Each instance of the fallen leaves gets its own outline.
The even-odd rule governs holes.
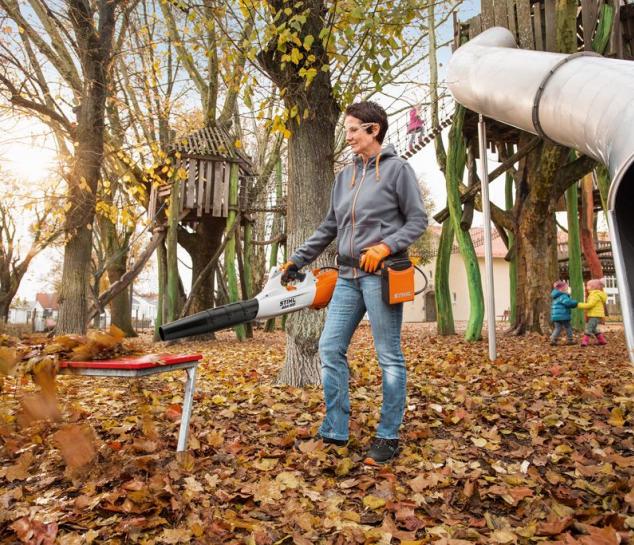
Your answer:
[[[0,406],[0,542],[80,544],[98,542],[288,545],[400,544],[405,545],[529,544],[604,545],[623,544],[634,535],[634,446],[632,428],[634,390],[622,341],[583,351],[572,346],[552,351],[540,337],[500,339],[498,362],[488,363],[486,343],[466,343],[455,337],[439,340],[411,327],[402,338],[408,364],[408,405],[402,430],[402,454],[387,467],[368,467],[362,463],[379,417],[381,393],[380,376],[368,327],[360,326],[350,351],[351,387],[351,442],[341,449],[313,439],[324,411],[320,388],[295,389],[273,384],[284,357],[284,335],[256,333],[256,339],[239,344],[230,332],[220,333],[216,342],[179,344],[172,351],[204,353],[204,364],[200,365],[187,454],[174,455],[181,414],[182,378],[177,372],[139,380],[51,378],[60,354],[91,355],[92,347],[74,351],[83,341],[74,337],[59,338],[29,355],[17,344],[0,346],[16,350],[17,363]],[[18,377],[24,361],[31,361],[30,373],[36,373],[37,387]],[[118,343],[96,337],[108,355],[117,352]],[[148,354],[158,350],[148,343]]]

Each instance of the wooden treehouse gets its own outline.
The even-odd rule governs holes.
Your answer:
[[[174,141],[167,151],[175,174],[182,168],[186,174],[185,180],[181,178],[179,200],[179,217],[180,223],[194,226],[205,215],[216,217],[228,217],[230,208],[229,195],[231,165],[238,164],[240,188],[245,187],[245,180],[254,175],[253,168],[247,155],[235,146],[235,141],[226,130],[215,126],[207,126]],[[174,182],[162,174],[165,183],[153,185],[150,195],[149,210],[149,218],[154,218],[172,192]]]

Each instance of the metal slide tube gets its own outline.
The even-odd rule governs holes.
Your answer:
[[[457,102],[478,113],[575,149],[605,164],[612,178],[608,200],[610,232],[629,356],[634,363],[634,311],[632,307],[634,290],[634,275],[629,279],[625,268],[634,269],[634,215],[629,209],[634,198],[634,62],[580,54],[569,55],[518,49],[511,32],[505,28],[495,27],[484,32],[455,51],[448,67],[448,85]]]

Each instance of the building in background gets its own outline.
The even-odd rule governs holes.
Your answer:
[[[430,261],[419,266],[427,277],[428,285],[424,292],[416,296],[414,301],[405,303],[404,310],[404,322],[436,322],[436,311],[434,287],[434,275],[436,264],[436,250],[441,231],[441,226],[430,226],[433,235],[436,240]],[[507,249],[495,229],[492,234],[493,267],[496,315],[498,319],[507,319],[510,308],[510,295],[509,262],[505,261]],[[470,308],[466,271],[456,244],[452,252],[449,268],[449,283],[453,309],[454,320],[458,322],[468,320]],[[484,267],[484,233],[482,228],[472,228],[470,232],[479,264],[484,295],[486,300],[485,272]],[[420,274],[415,274],[417,292],[424,285],[424,281]]]

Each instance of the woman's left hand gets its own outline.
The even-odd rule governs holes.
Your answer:
[[[360,266],[365,272],[372,273],[376,271],[379,266],[381,261],[391,254],[390,248],[384,243],[381,243],[362,250],[362,255],[360,261]]]

